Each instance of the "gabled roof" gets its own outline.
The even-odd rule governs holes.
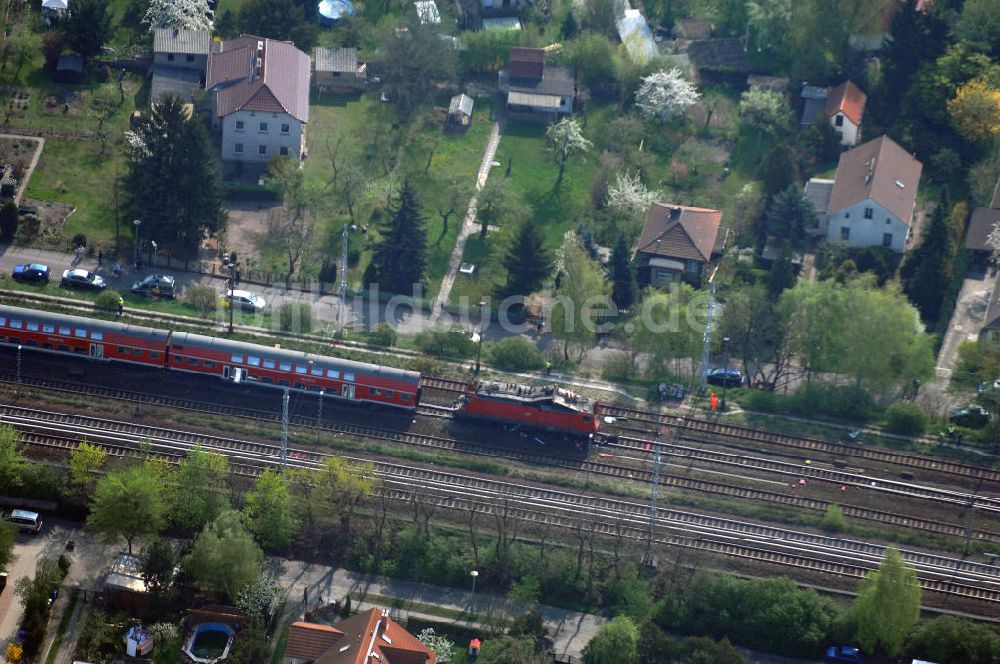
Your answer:
[[[983,330],[995,329],[1000,327],[1000,275],[999,275],[994,283],[984,321]]]
[[[471,116],[474,104],[472,98],[464,94],[455,95],[450,101],[449,107],[448,111],[449,115],[455,113],[460,113]]]
[[[315,70],[318,72],[334,72],[349,73],[353,74],[357,72],[358,65],[357,52],[356,48],[335,48],[315,47]]]
[[[986,245],[987,239],[996,224],[1000,224],[1000,209],[976,207],[971,215],[966,235],[965,248],[974,251],[992,252],[992,248]]]
[[[248,110],[287,113],[301,122],[308,122],[309,88],[311,62],[309,56],[296,48],[292,43],[248,35],[244,35],[239,38],[223,42],[209,54],[206,89],[217,89],[216,112],[220,118],[239,110]]]
[[[544,68],[542,77],[538,79],[515,77],[512,72],[506,69],[500,71],[498,78],[500,89],[510,92],[518,92],[527,94],[542,95],[566,96],[573,97],[576,91],[574,71],[566,67],[556,66],[548,66]]]
[[[842,113],[855,125],[861,125],[867,97],[852,81],[847,81],[830,90],[826,100],[826,104],[824,113],[826,117],[831,117],[838,113]]]
[[[315,660],[328,650],[345,634],[341,631],[329,626],[304,622],[294,622],[290,627],[285,648],[285,657],[309,660]]]
[[[645,254],[705,262],[709,260],[713,252],[721,223],[722,212],[718,210],[676,205],[665,203],[654,203],[648,212],[637,247],[636,252]]]
[[[205,55],[209,53],[210,40],[208,31],[202,30],[185,30],[174,28],[157,28],[154,32],[154,52],[171,53],[198,54]]]
[[[829,205],[831,213],[870,199],[884,208],[905,224],[910,224],[923,164],[886,136],[882,136],[843,153],[840,158]]]

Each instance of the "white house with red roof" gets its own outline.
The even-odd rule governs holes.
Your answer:
[[[861,125],[867,99],[866,95],[852,81],[847,81],[831,89],[827,96],[824,114],[829,120],[840,139],[840,145],[851,147],[857,144],[861,137]]]
[[[311,57],[295,47],[293,43],[242,34],[239,38],[214,44],[208,59],[206,87],[211,98],[213,128],[222,132],[221,154],[223,161],[265,162],[275,155],[302,158],[305,150],[305,126],[308,122]]]

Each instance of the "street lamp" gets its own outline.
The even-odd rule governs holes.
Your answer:
[[[469,573],[472,579],[472,597],[474,603],[474,598],[477,576],[478,578],[479,573],[477,570],[473,570]]]
[[[135,248],[134,257],[134,264],[136,269],[139,269],[140,265],[140,232],[141,220],[135,219],[133,222],[135,230],[134,235]]]
[[[487,301],[483,298],[478,303],[480,314],[480,322],[478,335],[478,343],[475,370],[475,374],[478,375],[481,367],[481,355],[484,333],[484,309]]]
[[[147,262],[151,265],[153,264],[153,260],[158,249],[158,243],[154,240],[150,240],[151,249],[150,256],[149,260]]]
[[[722,410],[726,410],[726,401],[728,378],[729,374],[728,373],[729,347],[730,337],[723,337],[722,342],[722,348],[724,368],[722,399]]]
[[[344,225],[342,232],[342,248],[339,289],[336,332],[339,333],[344,329],[345,303],[347,288],[347,278],[349,247],[349,232],[357,230],[357,226],[353,223],[349,223]]]

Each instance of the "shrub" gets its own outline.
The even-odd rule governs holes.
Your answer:
[[[184,294],[186,302],[192,306],[204,317],[217,309],[219,297],[218,293],[211,287],[199,284],[195,284],[187,287]]]
[[[100,292],[95,299],[95,307],[102,310],[109,311],[117,311],[120,302],[122,298],[119,292],[112,290],[105,290]]]
[[[828,385],[820,383],[813,383],[804,386],[789,395],[761,390],[750,390],[740,396],[740,403],[748,410],[806,416],[824,416],[857,422],[866,422],[872,419],[876,413],[874,401],[868,392],[856,386]]]
[[[638,368],[637,364],[631,355],[627,353],[615,353],[606,361],[602,371],[603,378],[610,381],[631,382],[638,374]]]
[[[368,339],[371,344],[384,347],[391,347],[395,345],[397,340],[397,333],[391,326],[383,322],[376,327],[373,331],[368,334]]]
[[[72,239],[72,243],[74,247],[87,246],[87,238],[85,234],[81,233],[76,233]]]
[[[493,365],[499,369],[511,371],[522,371],[539,370],[545,366],[545,360],[534,344],[522,337],[512,336],[501,340],[491,345],[489,351],[489,356]]]
[[[12,202],[7,202],[0,209],[0,242],[9,243],[14,239],[16,233],[19,220],[19,216],[17,206]]]
[[[472,339],[468,331],[460,328],[453,328],[448,330],[439,329],[421,332],[416,336],[415,343],[421,351],[430,355],[442,357],[467,358],[471,357],[476,353],[477,345]]]
[[[290,331],[300,333],[309,333],[312,328],[312,308],[310,304],[303,302],[289,303],[285,302],[279,307],[279,322],[281,331]]]
[[[924,433],[927,423],[927,417],[923,410],[916,403],[908,401],[902,401],[891,404],[887,409],[885,415],[885,426],[891,432],[903,435],[918,435]]]
[[[823,525],[824,530],[831,532],[840,532],[846,529],[846,520],[842,508],[838,505],[834,504],[830,504],[824,516]]]

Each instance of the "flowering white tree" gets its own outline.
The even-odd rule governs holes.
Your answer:
[[[613,183],[609,185],[606,201],[608,207],[618,212],[641,213],[649,209],[652,204],[659,200],[661,192],[648,190],[640,178],[638,172],[631,174],[626,171],[625,173],[618,173]]]
[[[451,661],[454,643],[444,636],[436,635],[434,628],[424,628],[416,638],[424,645],[432,650],[436,656],[436,661],[440,664],[444,664]]]
[[[782,95],[770,90],[752,89],[743,93],[739,105],[740,122],[747,127],[756,130],[758,135],[769,134],[775,134],[788,127],[791,120],[791,112]]]
[[[995,260],[1000,260],[1000,222],[994,223],[990,232],[986,239],[986,246],[992,250],[992,258]]]
[[[253,583],[244,588],[236,600],[236,606],[251,616],[266,617],[272,603],[279,593],[279,589],[273,574],[265,570]]]
[[[152,0],[142,22],[149,25],[151,31],[160,28],[172,28],[188,30],[211,30],[213,13],[207,0]]]
[[[667,121],[682,114],[699,99],[700,95],[695,85],[683,77],[680,69],[674,68],[668,71],[662,70],[645,77],[635,95],[636,105],[646,121]]]
[[[575,154],[584,155],[592,147],[592,143],[583,136],[581,124],[575,119],[567,117],[552,125],[546,130],[546,138],[549,150],[559,169],[557,185],[561,184],[568,159]]]

